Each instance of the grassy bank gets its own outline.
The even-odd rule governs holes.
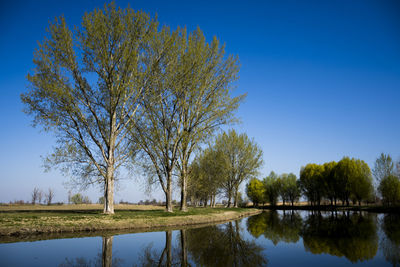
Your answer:
[[[85,205],[77,206],[73,205],[55,206],[25,206],[0,206],[0,240],[8,236],[23,236],[35,234],[77,232],[81,232],[123,230],[136,230],[134,231],[153,229],[164,227],[180,226],[202,224],[227,221],[262,212],[256,209],[226,208],[189,208],[189,212],[183,212],[176,210],[172,213],[164,212],[163,207],[151,206],[125,205],[117,205],[113,216],[102,214],[101,206],[93,205]]]

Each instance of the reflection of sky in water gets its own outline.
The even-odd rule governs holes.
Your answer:
[[[281,211],[276,213],[270,212],[222,225],[165,232],[140,233],[117,235],[112,238],[95,237],[60,239],[0,244],[0,266],[99,266],[108,256],[108,265],[111,258],[113,265],[121,266],[165,264],[169,261],[177,265],[182,264],[184,254],[191,265],[231,265],[234,261],[244,265],[266,264],[270,266],[322,266],[392,266],[391,262],[400,264],[400,216],[396,215],[387,216],[372,214],[357,215],[352,213],[342,214],[325,213],[312,215],[307,212],[294,213]],[[110,245],[104,245],[104,240],[108,240]],[[389,237],[384,233],[389,233]]]

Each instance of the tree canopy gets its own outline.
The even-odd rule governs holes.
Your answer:
[[[246,187],[246,193],[247,195],[254,204],[256,206],[258,206],[259,203],[264,203],[265,201],[265,189],[264,185],[261,181],[256,178],[252,178],[249,182]]]
[[[158,23],[144,12],[118,8],[112,3],[84,15],[82,19],[82,25],[71,31],[63,17],[58,18],[49,26],[48,35],[39,45],[34,56],[35,69],[27,77],[32,89],[21,95],[27,113],[34,116],[34,124],[42,126],[45,130],[54,132],[57,138],[57,146],[54,151],[47,159],[47,166],[59,166],[74,177],[79,185],[86,185],[95,183],[103,185],[105,201],[104,206],[104,213],[113,213],[114,182],[117,177],[117,171],[122,165],[130,164],[131,154],[135,153],[126,137],[139,106],[139,101],[147,93],[148,83],[154,72],[154,66],[159,59],[148,51],[148,43],[154,38]]]
[[[215,142],[215,149],[222,152],[225,156],[227,160],[227,176],[224,182],[224,189],[228,199],[228,207],[230,206],[232,196],[234,199],[234,206],[238,207],[238,197],[239,187],[242,182],[256,176],[263,162],[262,155],[262,151],[260,147],[244,133],[238,134],[235,130],[231,130],[227,133],[225,132],[217,136]]]

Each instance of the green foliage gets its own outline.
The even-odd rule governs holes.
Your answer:
[[[256,206],[258,206],[259,203],[261,203],[265,202],[265,188],[263,183],[259,180],[255,178],[254,178],[250,180],[246,187],[246,193],[249,198],[254,204]]]
[[[298,184],[296,175],[292,173],[288,174],[281,174],[277,180],[279,189],[279,194],[283,203],[284,206],[286,202],[290,201],[293,206],[294,202],[298,200],[300,196],[300,189]]]
[[[354,160],[353,158],[354,166],[353,175],[351,176],[350,185],[351,197],[360,203],[358,204],[361,205],[361,201],[365,201],[371,199],[373,192],[372,177],[370,169],[368,165],[364,161],[360,160]]]
[[[216,37],[209,43],[200,29],[188,34],[185,29],[179,28],[171,32],[169,28],[165,27],[157,33],[149,44],[150,53],[157,59],[152,78],[148,81],[150,87],[146,96],[140,101],[143,108],[139,110],[139,119],[134,122],[134,129],[131,134],[131,139],[140,146],[145,156],[145,170],[149,180],[149,184],[159,184],[166,195],[167,211],[173,211],[170,206],[172,190],[172,175],[176,173],[180,176],[181,182],[182,196],[184,199],[186,192],[185,184],[188,174],[189,159],[193,151],[199,148],[199,144],[204,143],[213,133],[221,125],[235,121],[233,113],[238,107],[245,95],[240,95],[236,97],[231,96],[232,90],[231,83],[236,80],[239,67],[237,59],[231,56],[225,57],[224,48]]]
[[[381,181],[379,185],[378,190],[381,194],[383,199],[383,203],[387,205],[395,205],[400,203],[400,180],[397,176],[391,175],[384,177]]]
[[[227,163],[225,156],[219,151],[217,151],[211,147],[209,147],[196,157],[192,163],[190,167],[190,175],[188,181],[188,196],[191,200],[191,202],[208,202],[206,201],[213,198],[215,199],[216,195],[220,193],[224,180],[226,179]]]
[[[357,202],[361,205],[361,201],[367,201],[373,198],[374,191],[372,183],[372,176],[368,165],[362,160],[346,157],[345,157],[337,163],[335,162],[329,162],[322,165],[313,164],[309,164],[302,168],[300,174],[300,184],[303,192],[312,205],[318,204],[319,205],[324,198],[330,200],[331,204],[336,204],[337,198],[348,205],[350,200]]]
[[[264,235],[264,237],[272,241],[273,244],[276,245],[280,242],[291,243],[296,243],[300,238],[300,234],[302,227],[302,219],[299,214],[293,211],[281,214],[275,211],[268,211],[270,212],[265,212],[256,216],[249,217],[247,221],[247,229],[253,237],[257,238],[261,235]]]
[[[326,253],[340,257],[344,256],[353,263],[360,261],[366,261],[373,258],[376,254],[378,249],[378,240],[376,220],[374,215],[367,215],[363,216],[356,213],[354,214],[332,215],[328,217],[321,216],[320,214],[316,215],[310,215],[304,223],[301,233],[303,240],[305,249],[314,254],[321,254]]]
[[[237,207],[239,203],[239,187],[242,182],[248,179],[254,178],[258,174],[258,170],[262,163],[262,151],[256,143],[248,138],[246,134],[238,134],[233,129],[227,133],[222,133],[216,138],[215,143],[198,155],[192,163],[190,169],[190,177],[188,185],[188,189],[190,197],[205,202],[210,198],[214,203],[216,195],[223,193],[228,197],[228,207],[230,207],[232,198],[234,198],[234,206]]]
[[[82,194],[78,193],[74,195],[71,198],[71,202],[74,204],[91,204],[91,202],[89,198],[87,197],[89,196],[83,196]]]
[[[357,160],[353,158],[344,157],[341,161],[340,160],[335,168],[335,178],[338,184],[337,190],[338,190],[337,194],[341,200],[349,205],[349,199],[351,198],[358,201],[360,204],[362,200],[369,200],[373,192],[372,179],[371,172],[368,166],[365,162],[361,160]]]
[[[239,221],[233,221],[227,223],[221,227],[217,225],[187,230],[187,247],[195,266],[267,266],[267,261],[262,253],[262,248],[254,240],[250,241],[242,236],[242,230],[239,225]]]
[[[331,161],[333,162],[324,163],[323,168],[324,168],[323,173],[323,179],[324,191],[327,199],[328,198],[331,202],[331,204],[335,203],[336,205],[336,200],[339,198],[338,193],[340,189],[340,184],[336,178],[335,173],[335,169],[337,165],[336,161]]]
[[[227,165],[226,174],[226,178],[223,184],[223,188],[228,199],[228,206],[230,206],[232,196],[234,199],[234,206],[237,207],[238,201],[238,193],[239,187],[242,182],[258,175],[258,171],[263,162],[262,155],[263,154],[261,148],[256,144],[254,140],[250,139],[245,133],[239,134],[234,130],[230,130],[229,132],[218,135],[215,141],[215,149],[223,154],[226,159]]]
[[[278,203],[277,202],[280,192],[280,188],[281,186],[280,181],[278,175],[271,171],[271,172],[263,181],[265,189],[265,196],[266,200],[270,203],[270,205],[274,206]]]
[[[303,168],[301,169],[300,174],[300,184],[303,192],[312,205],[318,204],[319,206],[321,200],[324,195],[324,181],[323,176],[324,170],[324,166],[319,165],[315,164],[308,164]]]
[[[290,173],[285,179],[284,181],[285,185],[285,194],[287,198],[287,200],[291,202],[292,206],[294,205],[294,202],[297,202],[301,195],[301,191],[300,189],[299,182],[297,179],[296,175],[292,173]]]
[[[97,9],[83,16],[81,27],[76,27],[74,32],[70,30],[62,16],[49,25],[49,36],[40,43],[33,60],[35,67],[32,74],[28,74],[27,78],[30,84],[30,90],[20,96],[25,106],[25,112],[34,116],[34,125],[41,125],[44,129],[55,133],[58,145],[46,161],[46,167],[59,167],[74,178],[73,182],[81,186],[97,184],[104,188],[105,208],[104,212],[113,213],[114,180],[117,174],[116,170],[122,165],[126,166],[131,162],[130,156],[137,151],[131,149],[132,145],[126,137],[131,123],[135,118],[139,105],[138,100],[144,97],[149,85],[148,80],[154,77],[154,64],[158,61],[148,49],[157,29],[157,21],[150,19],[148,15],[140,11],[136,12],[130,8],[119,9],[113,3],[104,6],[103,10]]]
[[[383,249],[383,253],[387,261],[389,261],[394,266],[398,266],[400,263],[400,225],[399,223],[400,219],[400,215],[395,213],[389,213],[384,216],[382,223],[382,229],[386,236],[382,238],[381,245]]]
[[[71,197],[71,202],[74,204],[82,204],[83,202],[83,196],[79,193],[76,194]]]

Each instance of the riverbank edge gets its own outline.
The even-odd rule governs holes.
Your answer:
[[[0,243],[4,243],[8,237],[23,238],[32,235],[59,234],[65,233],[104,232],[118,231],[147,232],[154,230],[159,230],[165,228],[204,225],[226,222],[262,213],[263,211],[259,209],[249,209],[245,211],[229,211],[218,213],[207,214],[170,217],[159,217],[132,219],[113,221],[112,216],[108,216],[101,220],[85,225],[81,225],[79,221],[75,224],[70,223],[62,225],[50,225],[34,227],[14,228],[3,228],[0,224]]]
[[[350,207],[344,206],[313,206],[306,205],[302,206],[269,206],[259,207],[258,209],[263,211],[264,210],[295,210],[318,211],[363,211],[377,213],[400,213],[400,206],[389,207],[381,206],[348,206]]]

